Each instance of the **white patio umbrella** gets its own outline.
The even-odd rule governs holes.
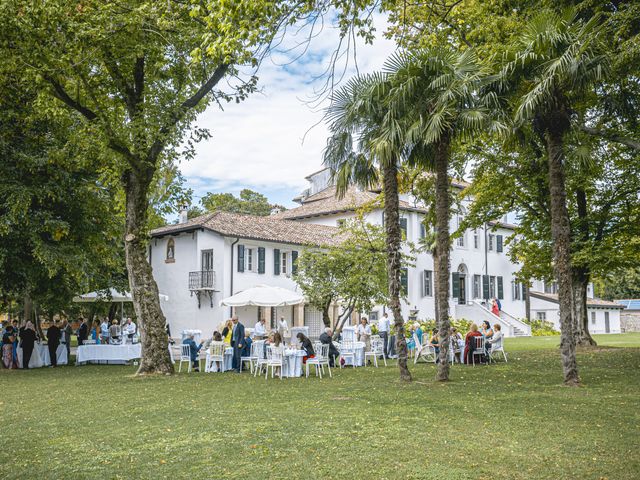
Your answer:
[[[246,306],[269,307],[278,307],[296,305],[304,302],[304,297],[299,293],[284,288],[265,285],[256,285],[256,286],[246,289],[232,296],[226,298],[220,301],[220,306],[226,306],[237,307]]]

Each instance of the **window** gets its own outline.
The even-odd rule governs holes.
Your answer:
[[[459,230],[462,225],[463,221],[463,215],[464,211],[461,206],[461,211],[458,213],[457,218],[457,226]],[[463,231],[460,237],[458,237],[457,241],[457,245],[460,247],[465,247],[465,232]]]
[[[512,299],[515,300],[520,300],[521,298],[521,292],[520,283],[513,281],[511,282],[512,290]]]
[[[496,297],[496,277],[494,276],[490,276],[489,289],[489,294],[490,298],[492,298]]]
[[[457,245],[460,247],[465,247],[465,237],[464,233],[459,237],[458,237],[457,241]]]
[[[379,312],[377,311],[373,311],[369,312],[369,321],[372,322],[377,322],[379,319]]]
[[[491,234],[489,234],[488,237],[488,249],[489,251],[493,251],[494,239],[495,235]]]
[[[596,323],[596,312],[591,312],[591,321],[592,325],[595,325]]]
[[[285,275],[289,273],[288,264],[288,253],[286,252],[281,252],[280,255],[281,255],[280,260],[281,269],[281,273]]]
[[[402,216],[399,220],[400,226],[402,233],[402,239],[405,240],[408,238],[407,233],[407,228],[408,222],[407,218],[403,217]]]
[[[423,270],[422,287],[422,297],[433,296],[433,272],[430,270]]]
[[[536,319],[542,321],[546,321],[546,312],[536,312]]]
[[[202,250],[201,253],[201,270],[204,271],[212,271],[213,269],[213,250]]]
[[[481,283],[481,275],[473,275],[473,298],[477,299],[482,298]]]
[[[175,261],[175,242],[173,238],[172,238],[167,241],[166,256],[165,263],[174,263]]]
[[[479,247],[479,235],[477,229],[473,231],[474,247],[476,249],[480,248]]]
[[[421,220],[420,225],[420,238],[423,239],[426,237],[426,229],[425,225]]]
[[[245,247],[245,271],[253,272],[257,270],[256,249],[252,247]]]
[[[545,281],[544,284],[544,292],[550,294],[556,294],[557,292],[557,282],[549,282]]]

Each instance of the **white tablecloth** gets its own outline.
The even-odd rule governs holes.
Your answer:
[[[282,377],[298,377],[302,376],[302,372],[303,358],[305,356],[305,352],[301,350],[295,350],[287,349],[284,351],[283,364],[283,368]]]
[[[224,367],[223,371],[227,371],[232,370],[233,354],[233,347],[226,347],[224,354],[224,363],[223,367]],[[211,366],[211,372],[218,372],[219,368],[218,367],[218,362],[214,362]],[[209,350],[206,350],[205,355],[205,360],[207,366],[210,361],[210,354]]]
[[[128,345],[83,345],[78,347],[76,361],[76,365],[89,362],[102,362],[118,364],[122,364],[132,360],[141,358],[141,344],[136,344]]]
[[[364,366],[365,348],[365,342],[354,342],[355,352],[355,366]],[[351,357],[345,357],[345,365],[354,365],[353,358]]]
[[[50,357],[47,344],[35,343],[33,352],[29,364],[29,368],[38,368],[51,365]],[[66,345],[62,344],[58,346],[56,351],[57,365],[66,365],[68,362]],[[18,347],[17,352],[19,364],[22,367],[23,359],[23,352],[21,347]]]

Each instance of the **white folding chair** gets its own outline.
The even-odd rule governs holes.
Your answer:
[[[491,349],[489,353],[489,358],[494,361],[493,355],[497,353],[502,353],[505,363],[508,363],[506,352],[505,352],[503,343],[503,339],[502,337],[499,341],[491,345]]]
[[[269,378],[268,377],[269,368],[271,368],[271,377],[274,378],[274,373],[276,368],[279,368],[279,376],[282,381],[283,364],[284,358],[283,346],[277,347],[270,345],[267,348],[266,368],[265,375],[265,379]]]
[[[181,345],[181,350],[179,364],[179,374],[181,371],[181,369],[183,362],[187,362],[188,366],[188,368],[187,372],[190,373],[192,368],[191,357],[190,345]]]
[[[306,364],[306,377],[309,378],[309,373],[310,365],[315,366],[315,370],[316,376],[320,376],[321,379],[324,372],[324,365],[329,369],[329,376],[332,377],[332,376],[329,364],[329,344],[316,343],[314,346],[315,358],[308,358]]]
[[[373,357],[374,364],[377,369],[378,365],[378,357],[382,355],[384,362],[385,366],[387,366],[386,357],[384,353],[384,346],[382,340],[378,337],[376,338],[372,337],[370,344],[370,351],[365,352],[365,365],[366,363],[367,357]]]
[[[211,342],[211,343],[207,352],[205,368],[205,372],[225,372],[224,356],[226,345],[222,342]],[[214,369],[214,365],[216,365],[219,364],[219,366]]]
[[[340,368],[343,368],[343,359],[345,359],[344,365],[346,363],[346,359],[351,357],[353,367],[356,368],[357,366],[355,351],[355,344],[351,341],[346,340],[341,343],[339,348],[340,352],[340,358],[339,362],[340,364]]]
[[[255,349],[256,355],[254,371],[254,376],[257,376],[258,373],[262,371],[262,367],[267,365],[267,360],[264,341],[260,341],[258,342],[253,342],[252,347],[255,345]]]
[[[482,357],[486,354],[485,349],[485,337],[479,336],[474,338],[475,344],[475,348],[472,353],[472,361],[474,367],[475,365],[475,357],[478,356]]]

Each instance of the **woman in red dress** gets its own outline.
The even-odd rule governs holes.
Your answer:
[[[476,337],[480,337],[483,335],[478,331],[478,327],[475,323],[471,323],[470,330],[467,334],[465,338],[464,361],[465,364],[471,364],[471,355],[475,347],[475,339]]]
[[[492,300],[492,305],[491,310],[493,314],[499,317],[500,317],[500,311],[497,300],[494,297]]]

